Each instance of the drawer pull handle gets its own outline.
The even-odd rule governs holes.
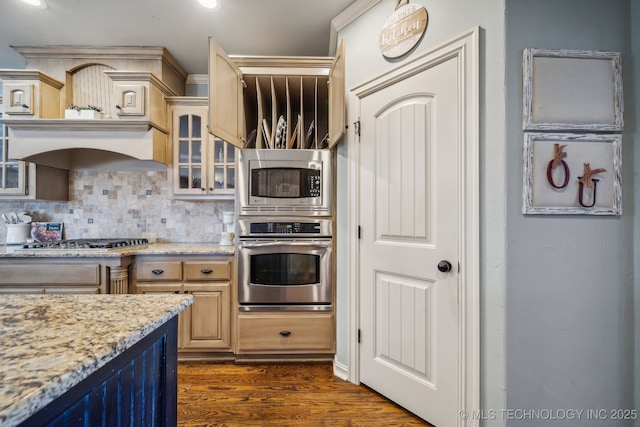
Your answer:
[[[212,269],[206,268],[201,270],[201,273],[206,274],[210,274],[214,271]]]
[[[184,290],[184,294],[188,294],[189,292],[189,290]]]
[[[284,337],[290,336],[291,334],[291,332],[287,330],[282,330],[284,331],[280,331],[279,334]]]
[[[152,270],[152,272],[154,275],[160,275],[164,273],[164,270],[160,269],[156,269]]]

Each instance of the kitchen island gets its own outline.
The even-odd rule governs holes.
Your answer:
[[[34,426],[44,424],[63,425],[98,425],[107,420],[106,424],[147,425],[176,425],[176,409],[177,315],[194,301],[191,295],[3,295],[0,301],[0,425],[7,427],[22,425]]]

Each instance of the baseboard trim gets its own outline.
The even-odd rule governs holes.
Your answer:
[[[333,363],[333,372],[335,376],[345,381],[348,381],[348,367],[345,365],[339,362],[334,358]]]

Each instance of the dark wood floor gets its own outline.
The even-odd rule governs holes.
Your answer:
[[[276,426],[281,427],[298,426],[302,427],[327,426],[335,427],[350,426],[430,426],[426,422],[401,408],[370,389],[341,380],[333,375],[331,363],[288,364],[225,364],[184,362],[178,366],[178,426]]]

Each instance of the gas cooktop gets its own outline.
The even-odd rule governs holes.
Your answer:
[[[150,243],[147,238],[103,238],[101,239],[72,239],[47,242],[30,242],[23,244],[22,249],[30,249],[63,250],[68,249],[72,250],[79,249],[104,249],[102,250],[143,245]]]

